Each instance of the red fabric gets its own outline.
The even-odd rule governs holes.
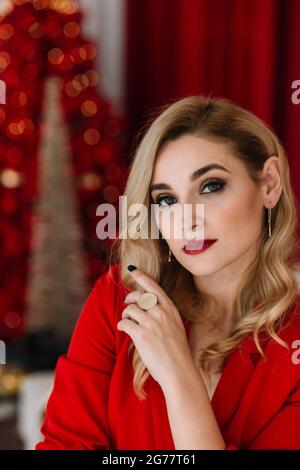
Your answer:
[[[98,279],[85,304],[74,332],[67,354],[58,360],[53,391],[48,402],[46,414],[42,429],[45,439],[36,445],[36,449],[134,449],[175,450],[169,423],[164,395],[158,383],[150,376],[144,385],[149,398],[141,402],[133,391],[131,360],[128,356],[128,346],[131,339],[125,332],[117,330],[116,326],[126,305],[122,302],[128,290],[121,285],[119,275],[119,265],[115,265]],[[300,365],[291,360],[294,349],[288,351],[273,341],[262,337],[267,362],[261,359],[251,336],[247,336],[235,350],[230,354],[212,399],[212,405],[228,450],[243,449],[300,449]],[[286,317],[280,335],[291,346],[294,341],[300,339],[300,302],[299,297],[296,306]],[[184,320],[186,331],[189,336],[189,322]]]

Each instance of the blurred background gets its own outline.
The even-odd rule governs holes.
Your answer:
[[[117,206],[128,176],[128,165],[142,128],[160,106],[182,97],[201,93],[227,97],[253,112],[272,127],[281,139],[288,153],[294,192],[300,202],[300,165],[299,152],[300,110],[300,48],[300,0],[0,0],[0,81],[6,85],[6,95],[0,97],[0,341],[0,449],[32,449],[40,437],[39,431],[47,399],[51,390],[55,364],[59,355],[65,353],[76,321],[89,291],[98,277],[107,269],[111,243],[96,237],[97,205],[107,202]]]

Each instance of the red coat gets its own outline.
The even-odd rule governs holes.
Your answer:
[[[115,265],[98,279],[83,308],[66,355],[60,357],[57,363],[54,387],[48,403],[42,430],[45,440],[37,444],[36,449],[119,449],[175,450],[163,393],[158,383],[150,376],[144,386],[149,398],[141,402],[134,392],[132,380],[133,374],[128,348],[131,338],[125,332],[117,330],[116,326],[126,305],[122,300],[129,291],[120,284],[119,265]],[[290,352],[272,340],[264,340],[263,344],[268,363],[261,359],[251,335],[244,338],[238,347],[230,354],[212,399],[211,403],[228,449],[300,449],[300,302],[285,318],[280,336],[291,346]],[[184,320],[187,336],[189,333],[189,322]]]

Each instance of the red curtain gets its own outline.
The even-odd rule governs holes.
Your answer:
[[[174,99],[193,94],[210,93],[214,96],[224,96],[232,99],[265,120],[278,134],[287,150],[291,168],[293,189],[300,201],[300,163],[298,155],[298,134],[300,130],[300,106],[292,103],[291,96],[293,91],[291,85],[294,80],[300,80],[300,0],[294,0],[201,0],[127,0],[127,72],[126,76],[127,108],[129,123],[129,148],[133,148],[137,133],[155,107]]]

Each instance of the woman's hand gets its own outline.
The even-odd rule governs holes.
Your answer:
[[[154,280],[139,269],[136,269],[130,273],[134,279],[144,291],[154,293],[158,298],[158,303],[152,308],[146,311],[140,308],[136,303],[143,292],[139,291],[132,291],[125,297],[124,302],[129,304],[123,311],[122,316],[122,320],[118,322],[117,328],[128,334],[132,339],[145,365],[152,376],[160,385],[164,389],[168,384],[173,383],[174,379],[181,378],[195,373],[195,367],[182,320],[180,315],[175,305],[162,288]]]

